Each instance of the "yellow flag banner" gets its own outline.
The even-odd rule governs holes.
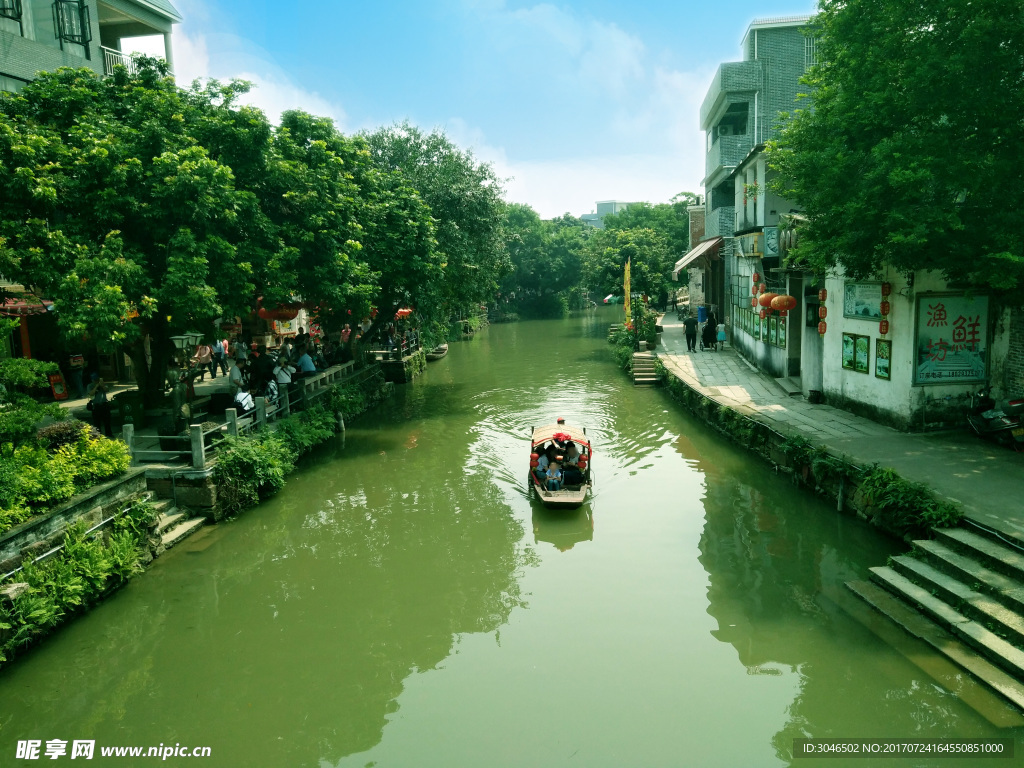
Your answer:
[[[627,324],[631,322],[631,298],[630,275],[630,259],[627,259],[624,271],[624,299],[625,321]]]

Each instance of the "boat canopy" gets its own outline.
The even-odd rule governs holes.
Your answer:
[[[535,446],[558,438],[561,442],[574,441],[577,445],[586,447],[586,452],[590,453],[590,444],[589,439],[582,429],[558,423],[534,427],[531,446]]]

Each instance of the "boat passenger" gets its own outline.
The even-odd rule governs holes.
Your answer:
[[[565,464],[571,466],[577,466],[580,454],[578,448],[574,442],[569,441],[566,446]]]
[[[547,471],[547,487],[549,491],[557,491],[561,489],[562,483],[562,474],[558,463],[557,461],[550,464]]]

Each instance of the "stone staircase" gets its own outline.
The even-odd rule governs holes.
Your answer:
[[[973,674],[1016,706],[1024,710],[1024,552],[1005,541],[996,533],[974,526],[970,528],[934,529],[935,539],[916,541],[908,554],[891,558],[889,565],[870,569],[871,581],[848,582],[847,587],[897,623]]]
[[[655,363],[656,355],[650,352],[638,352],[633,354],[632,361],[632,372],[634,385],[643,387],[656,386],[659,382],[655,367]]]
[[[171,548],[195,532],[205,524],[205,517],[193,517],[190,511],[177,508],[171,499],[161,499],[152,503],[158,515],[157,521],[151,529],[152,534],[160,539],[160,544],[164,550]]]

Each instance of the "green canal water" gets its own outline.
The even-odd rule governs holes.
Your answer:
[[[278,497],[238,519],[209,529],[160,558],[146,574],[0,673],[0,766],[32,764],[14,759],[18,739],[95,739],[99,762],[142,766],[159,760],[100,758],[99,746],[209,745],[211,758],[169,758],[166,763],[224,766],[716,766],[835,765],[837,761],[790,760],[794,737],[1019,737],[1017,730],[999,729],[924,672],[936,659],[918,647],[894,648],[849,612],[844,584],[899,549],[896,543],[806,494],[686,416],[661,390],[636,390],[612,364],[604,333],[618,310],[601,309],[581,318],[492,326],[468,342],[452,344],[449,355],[301,467]],[[586,428],[595,446],[596,496],[579,512],[548,513],[526,491],[529,428],[558,416]],[[955,765],[957,761],[902,760],[892,765]]]

